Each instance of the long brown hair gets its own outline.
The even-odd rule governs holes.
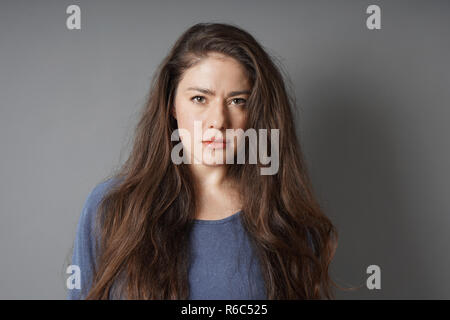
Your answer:
[[[189,247],[189,236],[196,210],[196,195],[189,169],[185,164],[175,165],[171,160],[171,152],[175,142],[171,142],[171,134],[178,126],[170,111],[180,78],[185,71],[211,52],[217,52],[232,57],[243,65],[253,86],[247,103],[248,117],[247,127],[257,129],[279,129],[279,171],[273,175],[260,175],[261,164],[247,164],[232,165],[228,172],[238,183],[243,202],[242,222],[260,262],[268,299],[312,299],[333,298],[332,281],[329,276],[329,267],[337,246],[337,230],[323,212],[314,195],[293,122],[293,100],[287,92],[282,74],[270,56],[249,33],[234,25],[217,23],[198,23],[184,32],[160,65],[152,81],[147,102],[137,125],[132,149],[129,157],[115,175],[118,182],[102,199],[97,214],[100,239],[98,249],[97,266],[87,299],[109,299],[116,294],[129,299],[189,299],[188,269],[190,264]]]

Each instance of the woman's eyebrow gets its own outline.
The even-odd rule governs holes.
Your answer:
[[[200,92],[209,95],[215,95],[215,92],[212,90],[204,88],[196,87],[190,87],[186,89],[189,90],[198,91]],[[247,90],[242,90],[244,91],[233,91],[228,93],[227,97],[230,97],[239,95],[244,94],[249,94],[250,96],[251,91]]]

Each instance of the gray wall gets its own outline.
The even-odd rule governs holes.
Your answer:
[[[450,96],[450,1],[319,1],[309,1],[115,1],[0,1],[0,8],[0,299],[65,298],[65,262],[71,251],[77,222],[87,195],[96,184],[125,160],[138,111],[144,102],[154,70],[181,32],[194,23],[209,21],[234,23],[252,33],[271,53],[279,58],[288,74],[299,106],[296,122],[316,191],[325,210],[339,229],[340,239],[331,274],[341,285],[364,286],[356,292],[336,292],[339,299],[450,298],[449,216],[450,204],[449,142]],[[371,4],[381,5],[382,30],[367,30],[365,9]],[[365,289],[366,269],[371,263],[381,267],[381,290]],[[67,30],[66,9],[71,3],[81,6],[81,30]]]

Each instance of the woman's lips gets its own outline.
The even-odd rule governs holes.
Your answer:
[[[218,149],[222,148],[222,149],[226,147],[227,141],[222,139],[215,139],[213,138],[210,140],[201,141],[203,142],[201,143],[209,148]]]

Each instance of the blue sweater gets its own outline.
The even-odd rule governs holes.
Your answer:
[[[249,239],[241,223],[242,212],[240,211],[226,218],[218,220],[195,220],[191,235],[192,247],[191,251],[192,261],[189,270],[190,299],[222,299],[226,300],[237,299],[267,299],[259,263],[250,245]],[[97,185],[88,196],[83,208],[77,229],[72,258],[72,264],[80,267],[81,283],[81,288],[68,289],[68,299],[84,299],[91,285],[96,254],[94,244],[96,240],[94,233],[95,214],[102,197],[111,185],[112,179]]]

